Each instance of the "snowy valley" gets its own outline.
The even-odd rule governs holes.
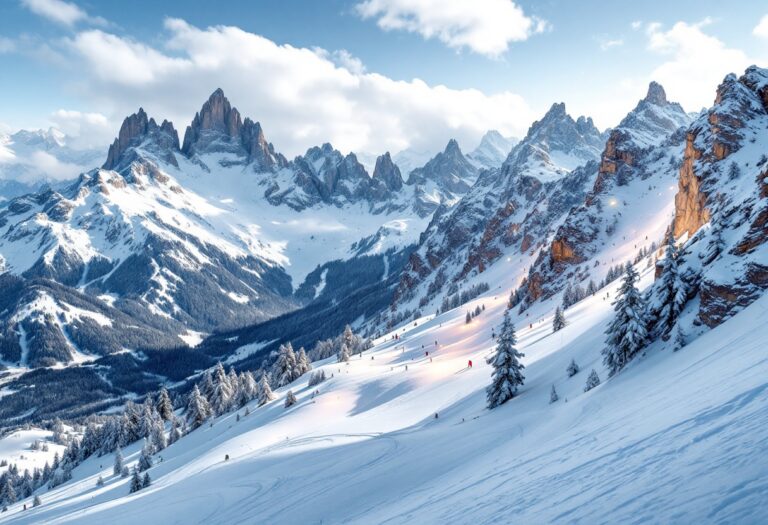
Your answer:
[[[217,88],[180,137],[172,122],[158,123],[142,109],[126,118],[100,167],[91,166],[72,181],[13,195],[0,204],[0,523],[683,523],[762,523],[768,498],[768,293],[768,70],[753,66],[723,79],[709,109],[692,117],[655,82],[613,129],[600,131],[589,116],[573,117],[557,102],[517,141],[492,130],[466,156],[455,139],[433,155],[382,152],[370,174],[354,153],[344,154],[326,142],[289,161],[267,138],[261,124],[243,116]],[[0,156],[21,139],[0,141]]]

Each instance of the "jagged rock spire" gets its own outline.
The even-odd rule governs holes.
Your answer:
[[[165,119],[159,127],[153,118],[149,118],[142,107],[137,112],[127,117],[122,124],[118,136],[110,147],[103,169],[117,169],[121,164],[121,160],[129,150],[141,144],[147,138],[152,136],[156,139],[157,145],[168,150],[179,150],[179,140],[178,135],[172,123]],[[172,163],[177,163],[171,152],[167,160]]]
[[[658,83],[654,81],[651,81],[648,88],[648,91],[644,100],[648,102],[652,103],[656,105],[663,106],[668,104],[668,102],[664,88]]]
[[[199,153],[227,151],[244,156],[254,163],[255,169],[266,171],[271,169],[276,165],[285,165],[287,160],[275,152],[273,146],[266,141],[261,124],[248,118],[243,120],[238,110],[230,104],[222,89],[218,88],[209,97],[186,130],[182,151],[188,158]]]
[[[389,152],[385,153],[377,158],[373,174],[373,179],[381,181],[390,191],[399,191],[403,185],[403,181],[401,173],[399,169],[393,162]]]

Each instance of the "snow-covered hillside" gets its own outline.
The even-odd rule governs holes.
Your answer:
[[[753,328],[768,312],[764,297],[733,318],[677,352],[658,342],[622,373],[606,382],[599,351],[616,284],[566,310],[567,328],[551,334],[551,304],[540,304],[516,319],[526,381],[518,396],[497,410],[485,409],[485,390],[491,370],[484,360],[493,349],[492,331],[497,330],[508,296],[494,289],[467,306],[485,305],[485,310],[466,325],[462,308],[414,322],[377,340],[373,348],[344,366],[331,361],[314,364],[334,377],[314,388],[306,387],[306,376],[278,391],[278,398],[260,409],[255,404],[221,417],[186,436],[160,453],[150,471],[152,486],[129,496],[128,480],[112,476],[112,456],[93,457],[75,469],[73,481],[49,491],[39,491],[43,505],[26,511],[16,502],[0,520],[4,523],[227,523],[247,521],[273,523],[429,523],[552,522],[593,523],[640,522],[759,523],[768,489],[763,476],[768,466],[768,404],[763,333]],[[585,379],[592,367],[599,371],[604,384],[584,393]],[[288,388],[297,395],[299,403],[287,409],[282,406]],[[565,368],[573,358],[582,370],[569,379]],[[124,450],[129,465],[137,459],[137,447]],[[645,269],[641,284],[650,284],[653,270]],[[550,390],[554,384],[560,399],[550,405]],[[99,475],[106,483],[96,486]]]

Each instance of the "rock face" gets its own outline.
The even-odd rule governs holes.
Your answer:
[[[524,139],[512,149],[505,163],[520,173],[535,177],[543,182],[553,181],[569,173],[577,167],[597,158],[604,145],[604,138],[594,125],[591,118],[579,117],[576,121],[566,112],[565,103],[555,103],[542,119],[533,123]]]
[[[451,138],[443,152],[438,154],[425,165],[412,171],[409,176],[408,185],[416,185],[425,186],[431,183],[443,190],[458,195],[466,193],[477,174],[477,169],[464,157],[456,140]]]
[[[382,183],[390,191],[400,191],[403,186],[403,179],[400,170],[393,162],[389,152],[386,152],[385,154],[377,158],[373,174],[373,179]]]
[[[128,117],[124,120],[117,137],[109,149],[106,161],[102,169],[113,170],[119,170],[126,167],[136,158],[135,149],[145,144],[149,147],[165,161],[177,167],[178,165],[175,154],[179,149],[179,140],[177,132],[169,121],[164,120],[159,127],[153,119],[149,117],[141,107],[138,112]]]
[[[208,153],[230,153],[244,158],[246,163],[252,163],[254,170],[259,172],[268,171],[287,164],[285,158],[275,152],[274,147],[266,141],[261,125],[247,118],[243,121],[238,110],[232,106],[220,88],[209,97],[186,130],[182,150],[187,157],[199,156]]]
[[[685,154],[680,168],[678,192],[675,198],[674,233],[679,236],[685,234],[690,238],[685,250],[691,254],[686,260],[690,272],[698,276],[700,284],[699,320],[708,327],[716,326],[753,301],[768,289],[768,264],[765,253],[768,248],[768,139],[765,134],[768,123],[768,70],[751,66],[741,77],[729,74],[718,88],[714,106],[696,120],[687,131]]]
[[[598,144],[601,139],[591,120],[583,117],[575,120],[565,113],[564,105],[556,104],[542,120],[531,126],[528,135],[513,148],[500,169],[481,170],[476,182],[465,196],[452,208],[437,211],[427,230],[422,234],[419,246],[412,256],[397,290],[394,308],[421,296],[419,307],[425,307],[468,277],[482,273],[513,246],[523,259],[535,257],[544,240],[554,233],[554,227],[571,208],[583,201],[597,171]],[[566,168],[551,161],[567,158],[571,163],[582,157],[586,159],[584,165],[566,172]],[[549,159],[543,171],[540,159]]]
[[[594,256],[607,242],[628,211],[625,207],[662,206],[664,201],[644,199],[638,202],[636,195],[649,195],[647,180],[652,177],[672,183],[676,174],[674,168],[676,160],[682,151],[682,128],[690,122],[690,118],[679,104],[667,101],[663,87],[652,81],[646,95],[609,135],[602,153],[593,186],[582,203],[571,211],[556,231],[547,251],[543,252],[531,268],[528,278],[526,304],[560,291],[574,274],[574,269]],[[619,201],[617,195],[627,195]]]

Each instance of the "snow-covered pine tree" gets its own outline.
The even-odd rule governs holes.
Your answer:
[[[261,379],[259,383],[259,393],[258,391],[259,407],[271,401],[275,397],[272,391],[266,374],[263,374]]]
[[[292,406],[297,403],[297,399],[291,390],[289,390],[286,395],[285,404],[285,408],[288,408]]]
[[[137,469],[134,468],[129,491],[130,493],[134,493],[139,491],[142,487],[142,480]]]
[[[15,490],[11,481],[11,477],[7,475],[4,485],[0,489],[0,501],[4,504],[10,505],[16,502],[17,498]]]
[[[557,332],[566,326],[566,321],[560,306],[557,306],[555,312],[553,320],[553,332]]]
[[[515,349],[516,339],[514,327],[510,319],[509,310],[506,309],[500,333],[497,339],[498,343],[495,354],[486,361],[493,366],[492,383],[486,390],[488,407],[492,409],[504,403],[513,397],[517,391],[518,387],[524,383],[524,377],[522,373],[523,365],[518,361],[524,355]]]
[[[38,507],[42,504],[41,501],[40,497],[37,495],[35,495],[33,499],[33,507]]]
[[[687,290],[680,273],[679,262],[679,255],[671,229],[670,228],[666,241],[665,257],[660,261],[660,275],[653,287],[650,299],[649,309],[655,328],[655,334],[667,337],[671,332],[687,301]]]
[[[472,319],[472,316],[470,312],[468,311],[466,312],[465,323],[467,324],[471,323]]]
[[[182,435],[179,421],[175,416],[172,420],[171,427],[168,440],[169,444],[175,443]]]
[[[569,378],[572,377],[577,374],[580,370],[579,366],[577,364],[574,359],[572,359],[567,368],[567,374]]]
[[[595,283],[591,278],[587,286],[586,293],[586,294],[591,296],[595,294],[596,293],[598,289]]]
[[[615,315],[606,332],[606,344],[602,352],[604,363],[609,370],[609,376],[613,375],[622,369],[643,347],[647,339],[646,305],[644,299],[635,285],[637,278],[637,274],[632,266],[628,265],[626,269],[625,276],[617,298],[614,302]]]
[[[99,476],[96,483],[97,487],[100,487],[104,485],[104,481],[102,477],[103,476]]]
[[[298,353],[297,358],[297,362],[299,373],[297,377],[302,375],[306,373],[312,369],[311,363],[305,351],[304,347],[301,347]]]
[[[148,395],[145,401],[141,406],[141,413],[137,430],[139,438],[146,438],[150,436],[154,419],[153,409],[154,409],[150,395]]]
[[[297,363],[296,356],[290,342],[279,346],[278,357],[273,367],[273,379],[278,387],[284,386],[292,382],[295,378]]]
[[[357,338],[353,332],[350,325],[348,323],[343,331],[342,338],[342,344],[346,344],[349,351],[350,355],[352,355],[359,352],[357,342]]]
[[[138,471],[141,472],[148,470],[153,465],[151,456],[153,452],[152,446],[150,442],[145,438],[144,444],[142,448],[138,462]]]
[[[554,403],[559,400],[559,397],[556,391],[555,385],[553,383],[550,394],[550,399],[549,403],[551,404]]]
[[[173,405],[170,399],[169,393],[164,386],[160,391],[157,401],[156,408],[158,413],[163,421],[170,421],[173,415]]]
[[[155,451],[159,451],[165,449],[168,443],[165,433],[165,426],[162,419],[158,417],[153,423],[152,428],[150,435],[151,443]]]
[[[119,445],[115,453],[115,458],[113,468],[113,474],[116,476],[120,475],[122,471],[124,463],[124,459]]]
[[[201,426],[211,415],[211,410],[207,399],[203,397],[196,383],[192,391],[189,395],[186,418],[193,430]]]
[[[145,473],[142,480],[142,488],[145,488],[150,487],[151,483],[151,479],[148,472],[145,472]]]
[[[338,362],[343,362],[348,363],[350,359],[350,352],[349,347],[345,344],[347,343],[342,343],[341,348],[338,355]]]
[[[594,388],[600,384],[600,379],[598,374],[596,370],[592,369],[588,377],[584,389],[584,393]]]
[[[232,389],[229,378],[224,370],[223,365],[219,362],[214,369],[213,380],[213,391],[210,400],[211,409],[215,415],[224,414],[229,408],[232,401]]]
[[[676,329],[673,344],[673,351],[677,351],[683,348],[686,344],[685,335],[682,330],[679,324]]]

